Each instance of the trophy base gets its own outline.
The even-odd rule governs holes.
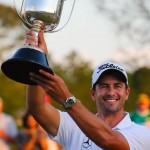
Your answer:
[[[24,48],[20,48],[11,59],[9,59],[2,64],[1,68],[4,74],[9,78],[13,80],[24,84],[33,85],[37,85],[36,83],[30,80],[29,72],[39,73],[39,69],[42,69],[52,74],[54,74],[52,70],[48,65],[47,58],[46,59],[46,54],[34,49],[30,47],[22,47]]]

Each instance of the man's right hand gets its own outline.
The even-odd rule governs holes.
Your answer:
[[[36,39],[35,35],[35,31],[33,31],[32,29],[28,31],[26,35],[28,35],[26,37],[25,46],[31,46],[29,45],[33,46],[37,46],[38,45],[38,46],[43,52],[47,54],[48,53],[46,44],[44,38],[44,31],[40,31],[38,35],[38,40]],[[38,43],[36,42],[38,41]]]

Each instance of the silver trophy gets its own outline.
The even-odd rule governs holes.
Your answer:
[[[17,4],[15,0],[14,1],[14,6],[19,17],[27,28],[33,30],[38,44],[38,33],[42,30],[45,32],[55,32],[61,30],[68,22],[71,16],[74,7],[75,1],[76,0],[21,0],[16,1],[18,2]],[[4,74],[11,79],[24,84],[35,85],[37,84],[35,83],[29,79],[29,72],[33,72],[38,73],[38,69],[42,69],[49,72],[49,73],[53,74],[52,70],[49,66],[46,55],[38,46],[34,46],[30,45],[32,46],[24,46],[18,49],[11,59],[9,59],[3,63],[2,64],[1,68]],[[65,19],[62,18],[63,10],[64,12],[64,7],[67,2],[71,4],[71,6],[67,4],[66,10],[69,10],[67,15],[63,14]],[[61,23],[61,20],[63,20],[63,23]]]

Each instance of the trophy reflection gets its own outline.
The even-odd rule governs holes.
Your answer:
[[[66,9],[70,8],[69,14],[65,22],[62,27],[58,27],[62,19],[62,9],[64,9],[64,6],[67,2],[66,0],[19,0],[18,3],[20,3],[19,8],[16,4],[15,0],[14,1],[14,6],[19,17],[27,28],[33,30],[38,43],[38,33],[42,30],[45,32],[55,32],[61,30],[68,22],[72,13],[75,2],[75,0],[70,0],[68,1],[72,1],[71,6]],[[11,79],[24,84],[35,85],[37,84],[35,83],[29,79],[29,72],[33,72],[38,73],[38,69],[42,69],[49,72],[49,73],[53,74],[53,71],[49,66],[46,55],[38,46],[39,45],[37,43],[37,46],[24,46],[18,49],[11,59],[9,59],[2,63],[2,64],[1,68],[4,74]]]

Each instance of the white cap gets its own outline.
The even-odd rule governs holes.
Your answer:
[[[128,85],[128,79],[127,74],[124,68],[120,65],[116,63],[112,62],[106,62],[102,64],[101,64],[95,68],[92,76],[92,88],[93,86],[97,81],[102,74],[104,72],[110,69],[118,70],[119,71],[124,75],[126,80],[126,84]]]

